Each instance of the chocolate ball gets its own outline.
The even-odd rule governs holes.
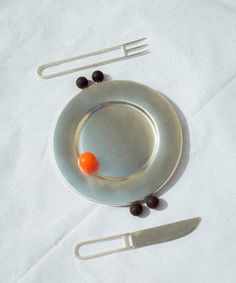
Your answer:
[[[76,81],[76,83],[77,87],[83,89],[87,87],[88,85],[88,80],[84,77],[79,77]]]
[[[148,198],[147,196],[146,203],[149,208],[153,208],[152,209],[157,207],[159,203],[159,199],[155,196],[149,196]]]
[[[93,81],[98,82],[102,82],[104,78],[104,75],[101,71],[97,70],[93,72],[92,77]]]
[[[133,203],[130,207],[130,213],[135,216],[137,216],[141,214],[143,209],[142,205],[137,203]]]

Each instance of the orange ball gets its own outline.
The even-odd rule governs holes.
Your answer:
[[[81,170],[82,171],[87,174],[90,175],[91,175],[97,171],[98,169],[99,164],[97,159],[95,155],[93,153],[89,152],[86,152],[80,155],[78,160],[78,164]]]

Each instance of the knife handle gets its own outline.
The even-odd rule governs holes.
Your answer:
[[[80,259],[90,259],[119,252],[127,250],[134,248],[133,244],[130,242],[130,238],[131,234],[129,233],[124,233],[126,234],[121,234],[108,237],[101,238],[93,240],[80,242],[81,243],[77,244],[74,250],[75,255]],[[116,239],[123,239],[124,241],[124,246],[122,246],[119,248],[106,250],[98,253],[89,254],[85,255],[81,255],[80,250],[81,247],[96,243],[100,243],[110,241]]]

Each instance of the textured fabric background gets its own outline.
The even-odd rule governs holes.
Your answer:
[[[61,282],[102,283],[157,283],[196,283],[200,282],[235,283],[236,241],[236,175],[235,171],[236,157],[236,83],[235,79],[236,65],[236,2],[207,0],[129,1],[27,0],[16,1],[0,0],[0,7],[0,157],[0,282],[57,283]],[[148,37],[152,54],[135,59],[106,66],[99,68],[114,79],[125,79],[137,81],[159,90],[172,100],[181,118],[185,134],[185,147],[180,166],[173,179],[166,187],[162,199],[161,211],[151,211],[149,217],[135,218],[130,216],[128,209],[109,207],[86,201],[70,191],[61,181],[53,168],[50,156],[50,135],[53,122],[67,102],[79,92],[74,82],[80,74],[90,77],[92,70],[50,80],[41,80],[36,73],[37,66],[48,62],[137,39],[144,36]],[[163,224],[199,215],[204,220],[195,232],[186,237],[167,243],[87,261],[77,260],[73,254],[73,247],[80,241]]]

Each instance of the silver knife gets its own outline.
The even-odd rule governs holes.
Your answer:
[[[157,244],[174,240],[182,237],[190,233],[197,227],[201,220],[200,216],[195,218],[193,218],[172,223],[161,226],[155,227],[134,232],[117,235],[112,236],[88,241],[81,242],[75,247],[74,251],[76,256],[81,259],[89,259],[94,258],[127,250],[132,249],[138,248],[150,245]],[[124,246],[119,248],[111,249],[100,252],[87,254],[83,255],[81,254],[80,249],[82,246],[86,246],[91,244],[100,243],[117,239],[121,238],[124,240]]]

